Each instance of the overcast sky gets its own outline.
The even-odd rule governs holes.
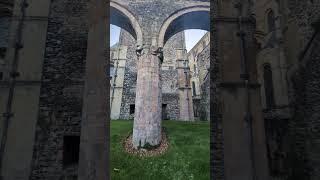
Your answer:
[[[208,31],[193,29],[189,30],[187,30],[185,31],[186,47],[187,51],[189,51],[205,34]],[[110,27],[110,46],[112,46],[118,42],[119,41],[120,29],[119,27],[112,25]]]
[[[110,46],[112,46],[118,42],[119,41],[120,29],[118,26],[110,25]]]

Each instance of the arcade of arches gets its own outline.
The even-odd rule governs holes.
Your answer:
[[[162,98],[162,120],[180,120],[189,121],[198,120],[207,121],[209,118],[209,82],[210,52],[210,33],[207,32],[191,50],[187,54],[185,41],[189,38],[182,32],[178,33],[168,40],[163,49],[163,61],[160,70]],[[110,48],[110,61],[111,65],[110,74],[111,78],[110,85],[110,99],[111,119],[134,119],[137,72],[137,60],[135,42],[134,38],[127,32],[121,29],[119,41]],[[182,60],[177,59],[175,54],[182,53]],[[188,92],[179,94],[179,90],[187,88]],[[186,99],[192,96],[188,101],[182,101],[179,99]],[[178,74],[179,68],[183,70],[182,73]],[[181,78],[182,82],[178,82]],[[193,31],[194,33],[200,31]],[[183,106],[189,104],[188,106]]]
[[[112,90],[108,86],[106,70],[109,63],[108,24],[113,24],[122,28],[123,40],[122,47],[130,40],[130,48],[122,48],[118,52],[117,59],[126,54],[134,57],[137,68],[134,107],[129,104],[124,108],[127,114],[134,113],[133,143],[137,146],[146,143],[157,145],[160,140],[163,101],[161,86],[161,66],[168,68],[173,64],[165,60],[166,46],[171,46],[173,40],[181,38],[181,32],[188,29],[212,30],[210,36],[210,56],[204,54],[210,61],[208,88],[210,85],[210,114],[212,179],[245,180],[268,180],[317,179],[320,175],[319,157],[320,147],[319,115],[320,83],[319,45],[320,40],[319,9],[320,1],[293,1],[257,0],[253,1],[223,0],[210,1],[206,0],[112,0],[109,4],[102,0],[35,1],[25,0],[0,2],[0,114],[0,144],[0,179],[8,180],[29,179],[35,180],[54,179],[66,179],[95,180],[108,178],[108,134],[109,130],[110,108],[117,105],[108,102]],[[178,109],[175,113],[176,119],[193,120],[192,89],[193,85],[186,76],[194,67],[186,68],[184,62],[188,58],[183,46],[176,49],[174,61],[176,70],[178,93]],[[119,92],[114,91],[114,97],[118,97]],[[121,116],[120,104],[117,114]],[[110,22],[106,21],[110,12]]]

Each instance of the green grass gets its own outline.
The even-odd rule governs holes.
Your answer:
[[[110,155],[111,163],[111,179],[114,180],[208,180],[210,176],[210,166],[209,162],[210,152],[209,144],[210,140],[209,131],[209,122],[192,122],[164,121],[163,125],[166,129],[169,142],[169,150],[164,154],[157,157],[142,158],[128,154],[123,150],[122,141],[132,131],[133,121],[115,120],[111,122],[111,151]],[[119,171],[114,171],[114,168],[119,169]]]

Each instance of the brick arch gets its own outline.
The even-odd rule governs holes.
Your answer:
[[[110,23],[114,25],[118,26],[124,29],[130,33],[136,40],[137,44],[141,45],[142,43],[142,31],[141,27],[138,22],[134,15],[127,9],[121,5],[113,1],[111,1],[110,4]]]
[[[158,46],[163,48],[168,39],[178,32],[188,29],[201,29],[205,30],[210,31],[210,5],[205,3],[203,5],[195,6],[193,6],[181,9],[172,14],[165,20],[160,29],[158,39]]]

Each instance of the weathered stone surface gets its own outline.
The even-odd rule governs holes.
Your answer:
[[[210,150],[211,148],[210,157],[210,161],[212,165],[210,166],[211,174],[211,179],[220,180],[226,180],[225,169],[225,163],[224,158],[225,154],[224,145],[224,134],[222,112],[222,104],[220,99],[221,95],[218,86],[219,83],[221,83],[221,70],[220,66],[221,60],[218,55],[218,44],[212,42],[217,42],[218,38],[217,34],[213,32],[216,32],[217,28],[212,22],[211,27],[212,32],[211,31],[210,37],[211,35],[210,48],[210,141]],[[211,17],[215,17],[217,14],[217,7],[213,5],[213,11],[211,11]]]
[[[199,78],[201,94],[200,107],[199,106],[200,111],[199,116],[200,116],[200,120],[208,120],[210,116],[210,75],[209,71],[210,65],[210,46],[206,46],[203,51],[199,54],[198,62],[199,72]]]
[[[210,65],[210,32],[204,35],[201,39],[188,53],[188,57],[190,69],[191,78],[190,79],[190,83],[192,90],[192,94],[193,104],[194,110],[195,118],[204,121],[209,120],[210,116],[210,75],[209,71]]]
[[[45,56],[42,75],[42,83],[40,95],[39,109],[39,117],[37,125],[36,136],[33,157],[31,179],[34,180],[46,179],[48,177],[55,179],[66,178],[64,177],[73,176],[77,177],[78,164],[72,170],[64,168],[62,163],[63,159],[62,153],[63,151],[63,136],[70,135],[80,136],[83,99],[84,77],[85,64],[87,45],[88,32],[87,17],[87,6],[85,1],[54,1],[51,5],[50,14],[47,32],[47,38]]]
[[[152,146],[158,145],[161,140],[161,134],[162,108],[162,94],[161,90],[160,67],[160,61],[158,57],[152,54],[146,54],[139,57],[138,62],[138,69],[136,93],[136,99],[135,114],[133,130],[133,138],[132,142],[134,147],[143,147],[148,144]]]
[[[280,66],[275,69],[281,69],[282,79],[288,74],[287,80],[281,82],[275,81],[274,87],[290,83],[288,95],[289,104],[283,103],[285,98],[276,98],[284,105],[290,105],[289,115],[293,117],[286,121],[284,113],[277,110],[265,111],[265,117],[268,143],[272,143],[269,163],[272,169],[280,170],[280,174],[272,176],[276,179],[317,179],[319,175],[319,100],[319,39],[318,34],[312,43],[307,53],[299,62],[299,54],[306,47],[314,32],[311,23],[319,17],[319,0],[307,1],[260,1],[267,7],[263,10],[271,9],[284,13],[276,13],[276,19],[282,24],[280,28],[284,34],[282,39],[263,39],[264,43],[259,42],[262,48],[271,48],[279,45],[283,47]],[[45,56],[41,82],[38,78],[35,83],[40,83],[41,87],[38,118],[27,117],[37,122],[37,126],[31,175],[8,172],[26,179],[50,179],[76,178],[78,166],[66,168],[62,166],[63,135],[80,135],[80,128],[82,112],[83,98],[85,61],[88,35],[87,1],[79,0],[69,0],[67,1],[51,1],[49,23],[45,51]],[[235,25],[231,20],[227,23],[220,19],[212,23],[214,37],[212,42],[211,63],[210,81],[211,93],[211,125],[212,171],[215,179],[250,179],[250,164],[247,156],[248,142],[238,143],[244,141],[247,132],[246,125],[243,121],[243,105],[245,93],[240,88],[231,88],[227,89],[220,86],[239,81],[239,46],[236,22],[237,14],[233,7],[235,1],[218,1],[212,1],[213,11],[210,13],[214,16],[233,18]],[[177,1],[165,0],[160,1],[138,0],[118,0],[117,2],[134,14],[137,18],[143,30],[143,41],[149,45],[157,42],[156,35],[164,20],[174,13],[188,6],[198,5],[202,2],[210,2],[197,0],[181,0]],[[267,160],[263,159],[264,139],[261,119],[259,117],[260,107],[258,90],[252,90],[253,104],[251,108],[254,113],[255,136],[256,159],[258,175],[264,174],[263,167]],[[163,94],[162,101],[168,104],[169,112],[174,112],[170,117],[177,117],[180,111],[179,107],[172,105],[179,104],[178,95],[171,92],[171,83],[165,81],[163,88],[168,94]],[[123,92],[128,100],[128,104],[122,105],[120,114],[126,118],[129,111],[127,105],[135,102],[135,86],[128,85],[131,93]],[[247,48],[251,52],[254,48],[253,34],[256,30],[252,27],[245,27]],[[263,12],[256,16],[259,29],[258,36],[264,36],[266,32],[259,27],[266,27],[265,17],[266,11],[256,10]],[[251,80],[256,81],[257,72],[254,55],[249,54]],[[135,84],[137,71],[133,71],[125,76],[124,84]],[[5,106],[3,99],[6,95],[6,81],[1,84],[1,107]],[[164,79],[172,75],[177,75],[178,72],[164,70],[160,73]],[[265,54],[271,54],[271,61],[278,61],[277,49],[272,49],[276,51]],[[27,68],[25,63],[30,61],[23,61],[19,66],[24,74]],[[135,57],[135,46],[133,41],[131,50],[128,50],[130,56]],[[245,4],[248,10],[244,15],[251,15],[252,5]],[[285,88],[276,91],[281,96],[287,93]],[[20,148],[12,146],[12,152],[19,154]],[[36,19],[42,19],[38,17],[24,22],[28,25]],[[23,113],[16,111],[16,117],[23,117]],[[21,164],[22,162],[12,162],[12,166]],[[42,65],[30,63],[40,69]],[[298,65],[296,69],[291,72],[291,67]],[[281,3],[278,10],[273,8],[277,8],[277,2]],[[242,175],[237,177],[230,176],[233,174]],[[45,8],[41,8],[38,12],[43,12]],[[21,1],[16,1],[17,8]],[[33,15],[38,14],[28,9]],[[36,5],[31,2],[31,8]],[[135,58],[127,58],[132,60],[136,62]],[[15,136],[17,132],[10,132]],[[22,137],[16,136],[20,141]],[[26,127],[21,126],[21,131]],[[173,29],[180,27],[176,25]]]
[[[317,60],[319,55],[319,41],[318,36],[311,42],[308,48],[308,44],[312,36],[315,31],[311,24],[319,19],[320,1],[304,1],[272,2],[264,0],[257,3],[256,7],[257,17],[257,30],[266,34],[258,39],[261,45],[260,56],[257,57],[257,61],[262,65],[268,63],[272,65],[273,77],[273,86],[275,93],[275,102],[276,106],[270,109],[264,109],[264,115],[266,127],[268,158],[270,175],[275,179],[317,179],[319,176],[319,158],[315,155],[315,151],[319,152],[319,132],[314,127],[319,124],[318,105],[316,102],[319,97],[319,87],[317,86],[319,79],[319,65]],[[268,32],[266,24],[267,14],[271,10],[274,12],[276,19],[274,20],[277,28],[277,32]],[[264,92],[262,90],[262,104],[265,108]],[[272,38],[268,39],[271,33],[275,33],[275,38],[271,41]],[[258,73],[262,72],[258,65]],[[307,48],[307,53],[301,56]],[[265,46],[267,41],[269,46]]]
[[[163,104],[167,104],[166,112],[167,118],[173,120],[179,119],[179,98],[177,90],[178,88],[177,84],[178,80],[178,76],[177,71],[175,68],[176,65],[175,60],[175,49],[184,47],[185,45],[184,32],[181,32],[170,38],[163,49],[164,61],[161,67],[162,91],[162,98]],[[127,32],[122,30],[120,34],[119,45],[126,46],[128,50],[127,49],[126,63],[123,88],[123,93],[121,103],[120,115],[120,119],[133,119],[135,114],[130,114],[130,106],[135,104],[137,72],[137,56],[135,52],[135,41],[133,37]]]
[[[0,48],[7,48],[8,46],[8,39],[9,33],[10,21],[10,17],[0,17],[0,41],[1,45],[0,43]]]

